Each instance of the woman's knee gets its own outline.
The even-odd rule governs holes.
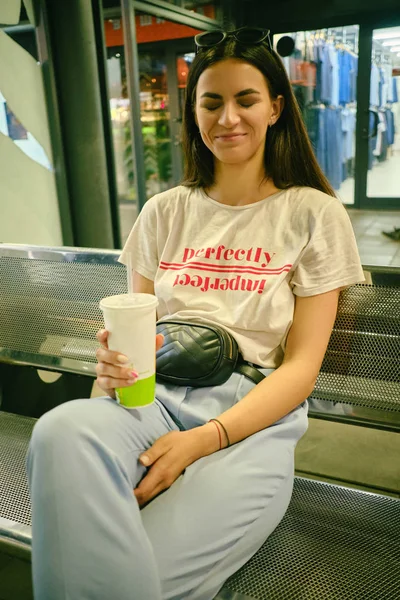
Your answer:
[[[74,443],[81,432],[100,420],[107,420],[109,409],[109,403],[113,403],[112,398],[103,398],[74,400],[64,403],[49,411],[39,418],[33,429],[30,445],[31,449],[42,446],[47,448],[51,445]]]

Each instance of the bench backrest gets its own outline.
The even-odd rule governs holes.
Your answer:
[[[102,297],[126,292],[126,269],[117,260],[120,252],[91,249],[48,248],[0,245],[0,361],[17,364],[27,364],[48,369],[95,375],[95,351],[98,346],[95,335],[103,323],[99,302]],[[400,412],[400,286],[353,285],[341,293],[337,318],[313,397],[317,399],[340,402],[351,402],[368,407]],[[376,393],[377,381],[381,392]],[[392,275],[396,273],[395,269],[389,270]]]

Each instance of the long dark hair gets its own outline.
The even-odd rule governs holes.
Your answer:
[[[277,188],[284,189],[294,186],[308,186],[322,191],[334,197],[335,192],[320,168],[316,159],[283,63],[277,53],[269,49],[266,44],[246,46],[228,37],[227,41],[211,48],[199,51],[190,68],[187,84],[183,120],[182,142],[185,161],[184,186],[209,188],[214,182],[214,157],[202,140],[195,119],[195,109],[196,89],[199,77],[210,66],[230,58],[240,59],[253,65],[264,75],[271,98],[275,99],[280,94],[284,99],[284,107],[281,115],[276,123],[267,130],[264,159],[266,177],[270,177]]]

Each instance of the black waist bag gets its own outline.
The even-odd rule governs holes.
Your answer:
[[[158,381],[184,386],[195,387],[217,386],[226,382],[234,371],[241,373],[257,384],[265,377],[258,369],[244,360],[240,353],[236,340],[224,328],[214,325],[175,320],[177,321],[158,321],[157,326],[157,334],[163,334],[165,339],[162,348],[157,352],[156,361],[156,377]]]

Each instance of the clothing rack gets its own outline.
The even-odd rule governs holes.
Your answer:
[[[315,39],[320,39],[334,44],[336,48],[350,52],[354,56],[358,57],[358,31],[348,31],[343,27],[338,28],[329,28],[307,31],[309,32],[304,32],[304,42],[312,41]],[[307,40],[307,34],[309,34],[309,38]],[[297,34],[290,34],[295,36]]]
[[[291,57],[285,57],[284,61],[295,95],[304,118],[309,136],[319,164],[334,188],[339,189],[346,178],[354,176],[355,152],[355,136],[357,105],[356,96],[356,83],[358,67],[358,52],[359,34],[357,26],[327,28],[290,33],[295,43],[295,49]],[[390,104],[385,100],[389,95],[390,77],[388,73],[391,58],[389,49],[382,45],[378,40],[374,40],[372,47],[373,64],[371,74],[371,88],[374,92],[374,101],[369,104],[377,107],[376,115],[370,114],[369,169],[373,168],[375,162],[385,160],[388,155],[387,151],[394,139],[393,116]],[[374,75],[374,87],[372,83]]]

